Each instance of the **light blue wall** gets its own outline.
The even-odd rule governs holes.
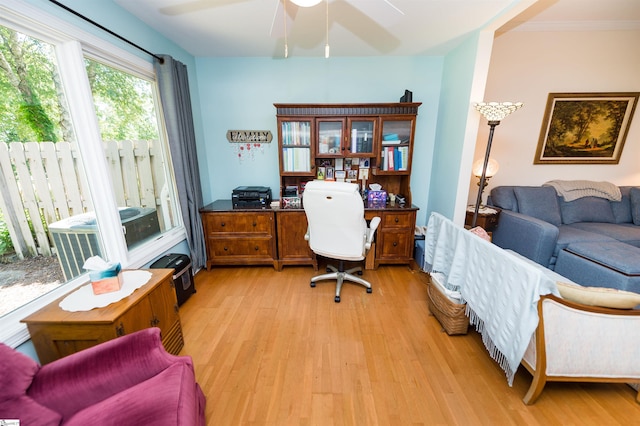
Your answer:
[[[431,174],[432,183],[428,201],[428,213],[436,211],[451,219],[454,213],[461,157],[464,141],[465,126],[469,108],[469,102],[478,42],[479,31],[467,38],[467,39],[445,57],[441,96],[441,101],[438,107],[439,112],[435,148],[433,159]]]
[[[233,188],[242,185],[261,185],[271,187],[275,199],[279,191],[279,180],[276,119],[274,103],[340,103],[397,102],[406,89],[413,91],[413,102],[422,102],[417,120],[412,177],[412,189],[413,203],[420,207],[418,223],[423,223],[430,185],[431,164],[440,95],[443,64],[443,57],[295,58],[286,59],[260,58],[196,58],[204,127],[204,158],[200,158],[201,168],[208,168],[209,180],[203,180],[203,195],[206,203],[219,199],[229,199]],[[274,141],[263,151],[241,160],[236,153],[236,146],[227,142],[226,131],[235,129],[250,130],[271,130]]]

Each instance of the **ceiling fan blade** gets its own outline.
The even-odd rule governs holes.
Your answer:
[[[389,0],[336,0],[335,4],[337,6],[342,3],[347,3],[384,27],[387,28],[399,22],[404,15],[404,12],[396,6]]]
[[[394,9],[399,13],[403,15],[405,15],[403,11],[394,5],[391,1],[387,0],[383,0],[383,1]]]
[[[276,4],[276,8],[272,22],[270,33],[271,38],[277,38],[284,37],[285,33],[285,25],[286,27],[286,34],[289,35],[294,24],[294,21],[298,11],[298,6],[293,3],[289,0],[277,0]],[[286,18],[285,15],[285,8],[286,10]],[[286,20],[286,26],[285,23],[285,18]]]
[[[172,16],[182,15],[201,11],[206,9],[219,7],[246,1],[248,0],[218,0],[214,2],[210,0],[194,0],[178,4],[160,8],[158,9],[161,14]]]
[[[393,17],[384,16],[379,19],[375,19],[372,12],[377,12],[386,11],[386,15],[390,15],[387,7],[379,7],[384,3],[380,2],[359,1],[355,0],[344,1],[338,0],[334,3],[333,9],[334,13],[329,12],[330,17],[330,21],[334,22],[370,46],[375,47],[380,53],[384,53],[392,51],[399,45],[400,41],[386,27],[391,25],[390,21],[396,21],[400,15]],[[368,10],[364,10],[360,7],[356,7],[356,2],[360,6],[365,3],[371,6]],[[378,3],[374,7],[373,3]],[[344,18],[348,16],[352,18]]]

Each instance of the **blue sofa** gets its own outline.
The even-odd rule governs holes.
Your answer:
[[[500,186],[492,189],[488,203],[502,209],[497,227],[493,230],[493,242],[500,247],[512,250],[582,285],[614,288],[640,293],[640,187],[619,187],[622,197],[621,201],[611,201],[604,198],[589,196],[566,202],[552,186]]]

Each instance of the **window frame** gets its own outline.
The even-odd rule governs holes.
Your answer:
[[[36,7],[13,0],[5,0],[0,7],[0,24],[52,44],[55,49],[59,70],[73,122],[77,140],[84,141],[77,147],[80,151],[84,168],[93,172],[86,175],[97,217],[100,223],[100,231],[107,259],[121,263],[123,268],[135,269],[142,267],[187,239],[179,209],[175,212],[180,224],[149,241],[128,251],[122,231],[114,194],[104,153],[97,118],[94,111],[93,98],[86,73],[84,56],[96,59],[153,82],[156,86],[154,93],[160,138],[165,140],[163,146],[176,204],[179,203],[166,135],[166,128],[162,117],[153,62],[133,54],[104,39],[87,32]],[[0,320],[0,341],[12,347],[17,347],[31,338],[25,325],[20,320],[76,288],[89,282],[86,274],[65,283],[48,293],[3,316]]]

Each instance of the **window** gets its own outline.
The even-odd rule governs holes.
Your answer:
[[[123,267],[140,267],[185,239],[177,207],[174,183],[160,110],[152,64],[81,31],[28,5],[13,4],[23,15],[3,6],[0,21],[0,93],[0,184],[3,188],[0,204],[0,250],[14,250],[19,255],[58,259],[53,264],[60,276],[57,284],[40,283],[34,291],[14,290],[23,298],[7,297],[11,285],[0,285],[0,340],[15,345],[27,339],[28,333],[18,320],[88,280],[82,266],[87,257],[98,255],[106,260],[122,263]],[[41,25],[33,25],[33,19],[41,21]]]

